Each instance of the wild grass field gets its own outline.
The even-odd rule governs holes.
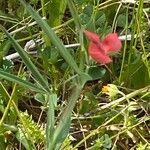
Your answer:
[[[0,3],[0,150],[111,150],[150,150],[150,0],[27,0],[1,0]]]

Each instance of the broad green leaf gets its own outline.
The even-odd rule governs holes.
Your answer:
[[[46,91],[45,91],[41,88],[38,87],[31,83],[27,81],[23,80],[20,78],[16,76],[6,72],[2,70],[0,70],[0,77],[7,80],[17,83],[25,87],[35,91],[37,92],[46,93]]]
[[[103,68],[99,66],[92,66],[94,67],[90,67],[88,71],[88,74],[91,78],[91,80],[97,80],[102,78],[105,74],[106,73],[106,69]]]
[[[71,55],[68,51],[64,46],[63,44],[52,29],[51,28],[46,21],[41,18],[38,13],[34,10],[33,9],[30,5],[26,4],[27,3],[23,0],[19,0],[21,3],[27,10],[36,21],[37,23],[42,29],[45,33],[50,39],[53,44],[57,47],[59,52],[69,65],[79,74],[80,74],[80,71],[75,61]]]
[[[24,50],[17,42],[7,31],[4,27],[0,25],[0,27],[4,32],[10,40],[12,43],[14,47],[19,54],[26,66],[29,68],[33,75],[35,80],[38,81],[38,82],[43,88],[44,89],[48,92],[50,92],[50,91],[49,87],[47,83],[38,70],[35,66],[30,59],[28,55]]]
[[[80,107],[80,114],[83,115],[86,113],[87,113],[96,108],[98,104],[98,102],[95,95],[94,96],[93,92],[89,91],[91,92],[85,92],[84,96],[84,100],[83,98],[82,103]]]
[[[45,7],[45,12],[46,10],[45,14],[46,13],[49,15],[48,22],[51,27],[54,27],[60,25],[63,18],[67,3],[67,0],[51,0],[51,2],[46,6]],[[50,1],[48,0],[43,1],[46,3]]]
[[[44,105],[46,101],[45,102],[45,98],[44,94],[40,93],[38,93],[34,96],[35,100],[36,100]]]
[[[101,142],[103,143],[102,146],[107,149],[110,149],[112,145],[112,142],[108,134],[104,134],[100,139]]]
[[[124,82],[125,85],[129,85],[127,86],[134,89],[138,89],[150,84],[150,79],[148,74],[148,70],[147,68],[141,60],[140,54],[138,53],[133,53],[135,54],[131,57],[132,61],[130,64],[130,65],[125,66],[122,72],[121,77],[121,82]]]
[[[86,82],[92,80],[92,78],[89,74],[85,73],[81,73],[78,78],[78,82],[82,88],[84,86]]]
[[[117,24],[120,28],[121,27],[125,28],[126,24],[126,16],[122,14],[120,14],[117,19]]]

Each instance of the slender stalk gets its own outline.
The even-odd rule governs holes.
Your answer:
[[[76,8],[72,0],[68,0],[68,6],[70,10],[74,20],[75,24],[76,27],[79,32],[79,41],[81,48],[81,50],[79,50],[79,57],[80,61],[79,59],[80,64],[79,66],[81,72],[82,71],[84,70],[85,58],[86,57],[87,57],[86,51],[84,47],[83,36],[83,31],[79,16],[77,12]]]
[[[119,78],[119,82],[121,85],[122,74],[124,66],[126,53],[127,43],[127,38],[126,39],[124,45],[123,51],[123,55],[121,67],[120,72]],[[128,8],[127,6],[126,15],[126,23],[125,27],[126,31],[126,38],[127,36],[128,28]]]
[[[7,115],[11,104],[13,99],[14,94],[16,90],[16,83],[13,88],[13,90],[11,96],[9,96],[9,100],[4,112],[2,117],[0,121],[0,127],[1,127]]]

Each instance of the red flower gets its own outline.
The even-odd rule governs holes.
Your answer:
[[[89,54],[93,59],[102,64],[106,64],[111,62],[112,61],[110,57],[109,58],[109,53],[111,52],[115,52],[120,50],[122,46],[121,41],[119,39],[117,34],[115,33],[109,33],[102,41],[97,34],[89,31],[84,31],[85,35],[87,36],[90,41],[89,47],[88,50]]]

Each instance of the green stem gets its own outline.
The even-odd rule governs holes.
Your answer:
[[[124,68],[125,60],[126,53],[127,47],[127,40],[125,40],[123,51],[123,55],[121,67],[120,71],[119,80],[120,85],[121,83],[122,77],[123,73],[122,73]],[[126,31],[125,32],[127,37],[128,27],[128,9],[129,5],[127,8],[126,15],[126,22],[125,29]]]
[[[79,60],[80,64],[79,65],[80,71],[83,71],[84,69],[85,59],[87,62],[87,55],[86,51],[84,47],[83,34],[82,23],[81,25],[80,19],[75,6],[72,0],[68,0],[68,6],[73,17],[75,24],[75,25],[77,29],[78,32],[79,30],[79,42],[81,46],[81,49],[79,49]]]

